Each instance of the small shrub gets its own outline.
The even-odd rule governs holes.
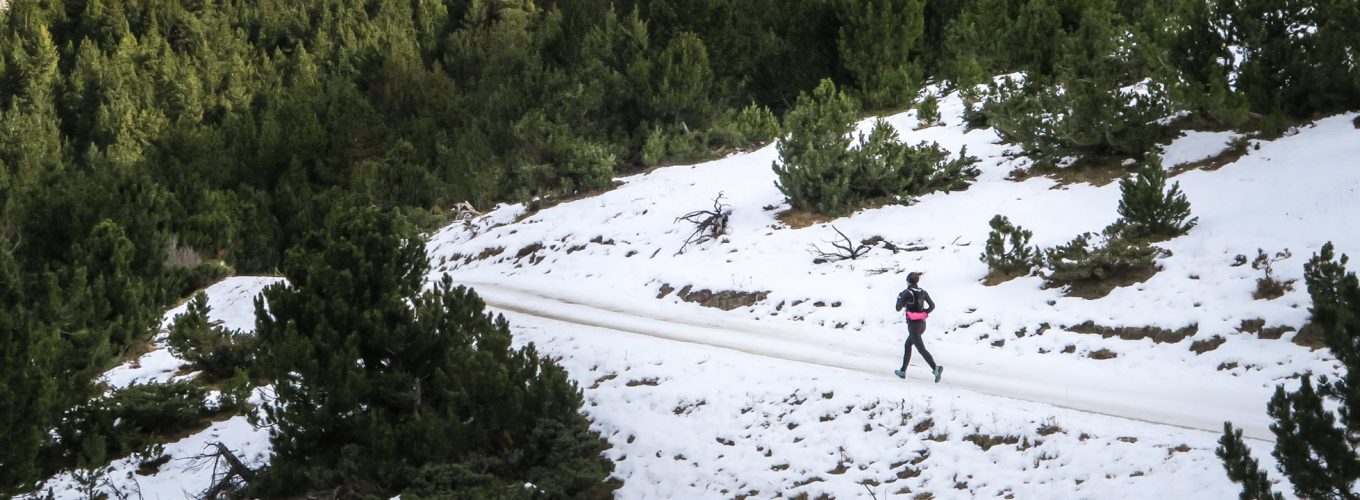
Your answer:
[[[917,117],[922,127],[928,127],[940,124],[941,116],[939,110],[939,102],[933,94],[927,94],[921,101],[917,108]]]
[[[964,103],[962,116],[965,126],[968,130],[980,129],[989,127],[988,116],[980,102],[982,100],[978,92],[971,88],[960,89],[960,94]]]
[[[231,377],[238,371],[248,370],[253,361],[256,345],[255,336],[224,328],[210,323],[208,316],[210,310],[206,294],[199,292],[190,302],[185,313],[176,316],[169,330],[168,342],[172,353],[186,360],[211,379],[223,379]]]
[[[804,210],[827,215],[839,215],[865,205],[869,200],[890,199],[923,194],[939,190],[964,190],[977,174],[977,158],[967,155],[966,148],[952,161],[948,152],[935,143],[903,144],[894,128],[882,121],[877,122],[867,137],[861,134],[858,148],[850,149],[850,137],[857,108],[853,100],[836,90],[831,82],[824,80],[812,97],[801,96],[797,107],[786,116],[787,137],[778,143],[781,160],[772,165],[778,177],[776,184],[795,210]]]
[[[1156,121],[1165,115],[1164,97],[1156,91],[1146,94],[1112,88],[1082,78],[1069,80],[1069,84],[1043,82],[1037,78],[1028,78],[1022,84],[1008,78],[1004,82],[991,84],[985,111],[989,122],[1004,139],[1018,143],[1041,167],[1053,167],[1061,164],[1065,158],[1140,157],[1152,148],[1162,135],[1164,127]]]
[[[866,200],[887,197],[913,196],[938,191],[964,190],[979,173],[975,166],[978,159],[967,154],[966,146],[957,157],[951,160],[948,152],[936,143],[920,143],[914,146],[901,143],[896,130],[880,119],[867,137],[861,137],[861,149],[852,152],[851,159],[855,167],[851,188],[858,200]]]
[[[988,265],[991,271],[989,278],[998,278],[1002,281],[1015,277],[1029,274],[1032,270],[1039,254],[1037,247],[1030,247],[1029,242],[1033,233],[1013,224],[1004,216],[997,214],[989,222],[991,229],[980,260]]]
[[[1084,233],[1068,243],[1045,251],[1045,259],[1050,272],[1045,278],[1047,287],[1068,286],[1071,295],[1089,298],[1097,298],[1108,294],[1113,288],[1142,281],[1156,272],[1155,258],[1165,253],[1160,248],[1147,244],[1116,237],[1107,239],[1103,244],[1091,246],[1092,233]]]
[[[165,441],[185,431],[198,428],[214,413],[205,402],[207,394],[205,389],[190,382],[131,386],[92,400],[68,411],[62,422],[55,430],[62,449],[71,454],[64,458],[82,467],[103,464],[112,459],[128,455],[155,443]]]
[[[1118,208],[1121,218],[1115,225],[1125,236],[1164,239],[1184,234],[1197,223],[1197,218],[1190,218],[1190,204],[1179,188],[1179,183],[1173,183],[1170,188],[1166,188],[1166,172],[1162,167],[1159,156],[1151,156],[1138,166],[1135,178],[1124,178],[1120,183],[1122,196]]]
[[[166,274],[164,287],[170,299],[177,299],[188,296],[196,290],[201,289],[226,277],[233,273],[233,269],[220,260],[207,260],[191,267],[172,268]]]
[[[736,127],[742,143],[736,145],[742,147],[766,143],[779,135],[780,127],[777,119],[768,107],[752,103],[741,110],[736,120]]]
[[[1257,279],[1257,288],[1253,294],[1254,299],[1264,299],[1268,300],[1280,297],[1286,292],[1292,290],[1294,280],[1283,281],[1273,277],[1273,264],[1292,257],[1292,253],[1287,248],[1277,253],[1272,257],[1258,247],[1258,255],[1252,262],[1252,268],[1263,271],[1264,277]]]
[[[641,160],[644,166],[654,166],[659,164],[666,158],[666,138],[664,133],[661,128],[657,127],[652,129],[643,144],[641,151]]]

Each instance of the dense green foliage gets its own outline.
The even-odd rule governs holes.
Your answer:
[[[482,207],[498,201],[609,188],[611,177],[643,163],[643,143],[654,142],[648,163],[698,158],[715,149],[743,147],[774,138],[774,114],[821,77],[836,73],[836,14],[830,0],[787,8],[775,1],[715,4],[698,10],[668,2],[495,1],[329,0],[310,2],[193,2],[177,0],[15,0],[0,10],[0,313],[0,424],[7,445],[0,450],[0,492],[18,489],[70,462],[73,453],[48,436],[65,409],[94,397],[93,377],[150,335],[163,306],[230,271],[271,272],[300,235],[318,226],[335,189],[414,220],[439,222],[443,208],[465,200]]]
[[[1096,238],[1090,233],[1084,233],[1065,244],[1046,250],[1044,256],[1045,262],[1050,271],[1045,277],[1045,284],[1050,287],[1067,286],[1076,289],[1093,286],[1096,295],[1103,295],[1116,285],[1129,281],[1138,281],[1156,271],[1155,258],[1165,253],[1161,248],[1119,237],[1108,237]],[[1087,294],[1091,290],[1072,290],[1076,295]]]
[[[1346,370],[1337,381],[1322,377],[1314,385],[1311,375],[1304,375],[1300,388],[1287,392],[1282,385],[1277,387],[1267,406],[1267,412],[1274,421],[1270,427],[1276,438],[1272,455],[1276,458],[1279,470],[1290,480],[1295,495],[1301,498],[1358,498],[1355,485],[1360,479],[1360,282],[1355,273],[1346,271],[1347,256],[1336,258],[1330,241],[1305,266],[1304,277],[1312,300],[1310,327],[1320,330],[1324,343]],[[1242,433],[1227,422],[1217,451],[1231,480],[1244,484],[1242,499],[1261,499],[1280,498],[1242,440]]]
[[[793,208],[825,214],[839,215],[864,205],[867,201],[887,199],[895,200],[939,190],[962,190],[977,174],[976,159],[962,151],[952,160],[947,151],[935,144],[908,145],[901,142],[895,129],[880,119],[866,136],[861,134],[852,146],[852,133],[858,108],[855,99],[837,90],[834,84],[828,80],[821,83],[812,95],[800,96],[797,106],[786,115],[784,125],[787,135],[776,143],[781,158],[772,165],[778,177],[775,185],[787,196]]]
[[[1164,239],[1184,234],[1196,225],[1198,219],[1190,217],[1190,203],[1180,190],[1178,181],[1168,188],[1166,184],[1167,173],[1158,156],[1152,155],[1136,167],[1135,176],[1120,180],[1121,198],[1117,209],[1121,218],[1115,225],[1123,235],[1136,238]]]
[[[484,303],[467,288],[453,287],[447,276],[431,290],[421,291],[429,264],[418,235],[393,217],[371,207],[337,210],[325,218],[324,226],[290,251],[283,267],[288,281],[268,287],[256,302],[261,372],[274,382],[274,397],[265,406],[274,452],[269,473],[257,488],[270,497],[315,490],[340,491],[346,497],[390,496],[415,485],[433,497],[441,485],[472,498],[529,482],[550,498],[608,497],[609,489],[604,482],[613,465],[599,454],[607,446],[577,411],[582,403],[580,391],[560,367],[539,357],[532,346],[514,349],[506,320],[483,313]]]
[[[200,292],[187,304],[185,312],[176,316],[169,330],[167,342],[173,355],[189,362],[193,368],[199,370],[212,379],[224,379],[247,371],[251,368],[255,354],[257,337],[223,327],[210,321],[208,317],[210,310],[206,293]]]
[[[164,307],[228,272],[275,272],[300,237],[321,226],[335,199],[357,200],[429,226],[443,221],[446,208],[464,200],[482,208],[501,201],[572,195],[611,187],[611,178],[647,166],[694,160],[763,143],[787,133],[780,184],[796,208],[840,214],[868,202],[966,186],[972,165],[963,153],[953,160],[937,147],[904,145],[886,128],[876,127],[855,150],[844,126],[860,117],[854,99],[873,110],[910,106],[924,83],[973,84],[1003,73],[1024,72],[1024,83],[998,90],[984,110],[969,108],[969,123],[994,125],[1042,163],[1143,157],[1165,131],[1167,114],[1182,112],[1199,127],[1244,126],[1275,131],[1299,119],[1360,107],[1359,6],[1351,0],[1162,0],[1135,2],[1103,0],[805,0],[626,0],[611,3],[574,0],[323,0],[292,2],[153,0],[9,0],[0,11],[0,440],[0,493],[21,490],[87,452],[67,448],[50,436],[68,409],[96,397],[93,377],[149,338]],[[829,117],[793,109],[801,94],[823,102]],[[451,476],[431,473],[432,485]]]
[[[73,465],[84,467],[100,466],[110,460],[141,451],[178,433],[203,427],[207,420],[225,411],[236,410],[209,403],[207,389],[190,382],[173,382],[162,384],[135,385],[94,398],[71,409],[62,423],[55,428],[58,441],[65,447],[79,452]]]
[[[998,214],[989,221],[990,231],[980,260],[986,263],[991,272],[1002,278],[1028,275],[1038,262],[1040,254],[1037,248],[1029,244],[1032,232],[1010,222],[1008,218]]]

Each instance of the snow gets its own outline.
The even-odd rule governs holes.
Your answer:
[[[1292,331],[1275,340],[1238,330],[1244,320],[1261,319],[1267,327],[1300,328],[1309,316],[1301,265],[1328,240],[1341,252],[1360,256],[1360,223],[1357,113],[1328,117],[1272,142],[1253,140],[1242,158],[1212,171],[1191,169],[1175,176],[1200,221],[1189,233],[1159,245],[1171,252],[1152,278],[1093,300],[1069,297],[1032,276],[984,287],[985,265],[978,259],[994,214],[1034,232],[1033,244],[1048,248],[1116,221],[1119,185],[1062,184],[1043,176],[1014,181],[1009,174],[1030,164],[991,130],[965,130],[956,94],[940,99],[941,125],[919,129],[914,111],[883,117],[909,143],[934,141],[955,154],[964,148],[979,159],[979,180],[964,192],[937,193],[794,230],[775,217],[789,206],[774,185],[774,145],[705,163],[664,168],[622,179],[615,190],[531,212],[523,205],[503,205],[472,221],[455,223],[430,235],[431,282],[445,275],[476,288],[493,310],[508,315],[519,345],[530,343],[565,366],[584,391],[591,424],[609,440],[622,498],[714,498],[828,493],[838,498],[932,493],[936,499],[1013,495],[1017,498],[1226,498],[1237,493],[1213,453],[1224,419],[1244,428],[1257,457],[1276,481],[1265,404],[1276,384],[1295,387],[1300,373],[1335,374],[1339,366],[1329,352],[1295,345]],[[894,378],[906,329],[892,305],[908,271],[926,271],[922,284],[939,304],[924,338],[936,361],[947,367],[941,384],[932,384],[918,354],[905,382]],[[268,452],[267,430],[250,428],[239,416],[165,447],[179,458],[201,453],[204,443],[220,440],[262,464]],[[240,276],[208,288],[214,317],[230,328],[252,330],[254,295],[278,278]],[[152,477],[128,478],[126,462],[114,462],[110,484],[171,498],[207,488],[206,473],[173,461]],[[1239,138],[1235,133],[1189,131],[1163,148],[1166,169],[1216,156]],[[182,363],[165,352],[162,339],[156,350],[104,376],[111,387],[172,380]],[[1239,253],[1251,259],[1259,248],[1271,253],[1288,248],[1293,256],[1275,265],[1275,276],[1296,282],[1292,291],[1272,301],[1250,298],[1261,271],[1231,264]],[[693,228],[675,217],[709,207],[720,192],[733,211],[726,236],[678,251]],[[814,264],[811,247],[829,248],[835,227],[856,241],[878,236],[904,250],[893,252],[879,245],[859,260]],[[677,297],[684,288],[769,293],[764,300],[730,311],[701,307]],[[1074,332],[1086,322],[1103,327],[1193,328],[1176,343]],[[72,497],[69,473],[47,483],[60,498]],[[1214,350],[1196,355],[1191,344],[1222,338]],[[993,446],[980,436],[1019,440]],[[1118,355],[1111,360],[1090,357],[1102,349]]]
[[[1163,148],[1161,155],[1163,166],[1170,166],[1191,163],[1211,158],[1228,149],[1232,142],[1243,136],[1238,133],[1229,131],[1211,132],[1191,131],[1183,134],[1169,145]]]
[[[175,317],[187,311],[187,301],[168,311],[161,319],[161,332],[153,340],[153,349],[129,363],[114,368],[103,375],[102,380],[111,390],[139,384],[163,383],[183,377],[193,377],[191,373],[179,373],[181,366],[185,365],[185,361],[173,355],[168,348],[166,328],[173,324]],[[264,287],[283,280],[276,277],[232,277],[217,283],[204,290],[209,298],[209,320],[231,330],[237,330],[249,332],[254,330],[254,299]]]
[[[245,416],[235,416],[220,422],[214,422],[207,428],[175,442],[164,445],[160,454],[147,455],[139,454],[114,460],[104,470],[98,471],[96,490],[112,498],[171,499],[196,498],[209,488],[227,469],[226,463],[219,463],[210,455],[216,452],[213,443],[222,442],[248,467],[258,468],[266,464],[271,449],[267,428],[257,428],[251,425]],[[68,470],[46,481],[39,491],[57,498],[88,498],[87,485],[83,485],[74,472]],[[169,458],[155,473],[143,474],[137,472],[144,461],[154,460],[163,455]],[[257,389],[250,399],[251,404],[260,405],[265,399],[264,389]]]

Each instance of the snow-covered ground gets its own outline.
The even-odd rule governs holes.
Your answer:
[[[1326,350],[1313,351],[1290,341],[1308,317],[1301,265],[1328,240],[1341,252],[1359,256],[1360,133],[1351,114],[1326,118],[1275,141],[1252,141],[1245,157],[1213,171],[1191,170],[1176,176],[1200,223],[1188,234],[1160,245],[1171,251],[1154,277],[1096,300],[1068,297],[1032,276],[984,287],[985,266],[979,259],[991,216],[1001,214],[1034,233],[1034,243],[1049,248],[1116,220],[1119,186],[1062,185],[1045,177],[1009,181],[1008,173],[1029,164],[989,130],[963,130],[960,101],[951,95],[940,102],[944,125],[917,130],[913,112],[886,117],[907,142],[929,141],[979,157],[982,175],[967,191],[923,196],[910,205],[870,209],[826,223],[793,230],[774,217],[788,206],[774,185],[774,146],[708,163],[664,168],[622,179],[619,189],[528,214],[521,205],[504,206],[468,224],[454,224],[432,235],[428,247],[435,272],[479,289],[491,306],[509,317],[519,343],[531,342],[566,366],[587,395],[587,414],[610,442],[622,498],[712,498],[794,496],[909,498],[928,492],[935,498],[1229,498],[1236,495],[1213,452],[1224,419],[1244,427],[1258,458],[1274,475],[1264,404],[1276,384],[1296,385],[1298,373],[1334,374],[1337,364]],[[922,284],[938,303],[925,342],[945,371],[943,383],[932,384],[918,354],[906,382],[894,378],[906,327],[891,307],[908,271],[925,271]],[[251,297],[275,278],[232,278],[209,289],[213,314],[235,328],[250,329]],[[1233,263],[1238,254],[1253,258],[1259,248],[1271,253],[1288,248],[1294,256],[1274,265],[1277,278],[1298,280],[1293,290],[1274,300],[1251,299],[1260,271]],[[720,192],[732,211],[728,235],[678,251],[693,227],[675,217],[709,207]],[[1212,157],[1229,146],[1235,134],[1189,132],[1165,148],[1165,168]],[[178,361],[158,350],[107,375],[110,385],[167,380],[178,371]],[[206,487],[206,481],[172,462],[153,481],[139,480],[144,498],[175,498]],[[878,236],[899,250],[879,244],[858,260],[815,264],[810,248],[830,249],[834,227],[857,241]],[[761,301],[725,312],[680,300],[682,289],[767,293]],[[1074,330],[1125,327],[1180,331],[1184,338],[1127,340]],[[212,438],[264,457],[268,447],[262,430],[235,429]],[[1242,326],[1247,319],[1285,330],[1281,339],[1262,338]],[[197,434],[168,447],[190,457],[208,439]],[[68,475],[49,483],[60,498],[73,495]],[[114,468],[110,485],[127,487],[126,468]],[[1222,342],[1201,354],[1190,348]]]

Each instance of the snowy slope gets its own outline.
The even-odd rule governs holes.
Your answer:
[[[1355,114],[1327,118],[1276,141],[1255,142],[1243,158],[1214,171],[1191,170],[1176,176],[1200,223],[1188,234],[1161,245],[1172,252],[1153,278],[1096,300],[1067,297],[1030,276],[991,287],[980,284],[987,268],[978,260],[991,216],[1000,213],[1034,233],[1034,243],[1047,248],[1115,221],[1118,186],[1062,185],[1051,179],[1008,180],[1008,172],[1029,164],[988,130],[964,131],[956,96],[940,101],[944,125],[917,130],[912,112],[886,118],[908,142],[930,141],[980,157],[981,177],[967,191],[923,196],[913,204],[866,210],[823,224],[793,230],[774,217],[787,206],[774,185],[774,146],[698,165],[670,167],[627,178],[613,191],[528,214],[522,205],[503,206],[476,221],[454,224],[432,235],[428,247],[436,280],[444,274],[479,289],[492,308],[509,316],[519,344],[531,342],[565,365],[587,395],[586,413],[610,442],[622,498],[727,498],[826,493],[838,498],[1013,496],[1017,498],[1228,498],[1236,496],[1212,451],[1223,419],[1245,427],[1256,455],[1273,472],[1264,406],[1275,384],[1297,384],[1298,373],[1334,373],[1336,360],[1290,342],[1294,332],[1272,340],[1239,330],[1243,320],[1262,319],[1266,327],[1300,328],[1307,317],[1308,297],[1301,281],[1281,299],[1252,300],[1258,270],[1232,265],[1235,255],[1290,248],[1293,257],[1274,266],[1278,278],[1300,279],[1303,263],[1329,239],[1341,252],[1360,256],[1360,208],[1354,201],[1360,182],[1360,133],[1352,124]],[[891,307],[907,271],[927,271],[922,283],[939,303],[926,336],[928,348],[947,369],[942,384],[931,384],[918,354],[906,383],[890,375],[900,358],[905,326]],[[136,478],[132,462],[112,466],[106,488],[142,492],[145,498],[176,498],[207,487],[207,475],[185,460],[173,461],[154,476]],[[199,454],[204,443],[220,440],[261,464],[268,452],[267,433],[230,420],[165,448],[177,458]],[[254,294],[277,278],[232,278],[208,289],[214,316],[234,328],[250,329]],[[677,251],[693,228],[675,217],[708,207],[720,191],[733,211],[726,237]],[[891,251],[880,245],[860,260],[815,265],[809,250],[836,237],[832,225],[857,240],[878,236],[905,250]],[[163,381],[177,376],[179,362],[161,349],[105,375],[110,386]],[[1190,132],[1164,149],[1167,168],[1217,155],[1236,134]],[[752,305],[725,312],[682,301],[677,290],[685,288],[769,293]],[[1126,340],[1072,331],[1086,321],[1102,327],[1194,328],[1180,341]],[[68,473],[47,484],[61,498],[80,497]],[[1219,347],[1196,355],[1191,344],[1222,338]],[[1117,354],[1112,360],[1089,357],[1096,352]]]

